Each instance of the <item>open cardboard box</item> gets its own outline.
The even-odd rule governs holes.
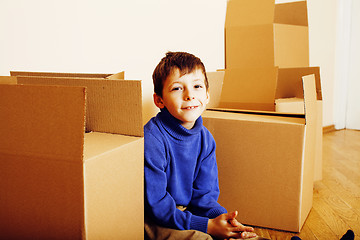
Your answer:
[[[129,239],[143,239],[143,140],[141,112],[141,81],[90,79],[80,79],[27,77],[18,77],[19,84],[0,84],[0,166],[2,177],[0,184],[1,193],[0,198],[0,239],[121,239],[125,237]],[[102,108],[110,112],[109,121],[105,121]],[[77,81],[78,86],[71,86],[73,81]],[[97,123],[92,126],[91,121]]]
[[[228,0],[225,25],[225,63],[226,69],[245,67],[272,67],[277,66],[282,68],[299,67],[305,67],[309,66],[309,49],[308,34],[307,5],[305,1],[275,4],[275,0]]]
[[[219,202],[230,211],[239,210],[239,219],[242,223],[257,226],[266,227],[295,232],[299,232],[305,221],[312,206],[314,167],[314,151],[316,116],[316,98],[315,75],[301,77],[303,72],[313,71],[317,68],[305,68],[303,69],[288,69],[299,81],[303,80],[303,86],[300,86],[305,98],[305,114],[292,114],[278,113],[267,109],[263,110],[248,110],[244,104],[239,101],[241,108],[221,108],[224,93],[229,94],[225,81],[222,90],[221,98],[211,98],[219,108],[212,108],[205,111],[203,115],[204,124],[213,135],[217,144],[217,160],[219,172],[220,195]],[[273,103],[276,96],[292,97],[288,89],[284,92],[281,84],[286,80],[280,78],[286,75],[281,74],[282,69],[275,68],[275,75],[278,82],[273,82]],[[218,72],[219,79],[215,78],[216,74],[209,78],[210,84],[210,91],[217,91],[212,89],[213,81],[221,81],[224,72]],[[233,86],[232,93],[239,95],[239,87]],[[225,70],[225,80],[229,71]]]

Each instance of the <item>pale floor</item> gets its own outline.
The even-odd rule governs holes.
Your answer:
[[[340,239],[345,232],[349,229],[353,230],[355,234],[355,239],[360,239],[360,131],[350,130],[341,130],[324,134],[323,139],[323,179],[314,183],[314,190],[313,207],[300,233],[298,234],[293,233],[261,228],[255,228],[258,235],[272,239],[289,239],[295,235],[299,236],[302,240],[310,240],[314,239],[325,240]]]

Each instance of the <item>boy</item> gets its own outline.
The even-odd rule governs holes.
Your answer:
[[[145,231],[148,238],[153,239],[212,239],[211,236],[222,239],[235,238],[248,238],[256,236],[253,228],[244,226],[236,220],[237,212],[228,213],[217,201],[219,193],[216,158],[215,153],[215,142],[211,134],[202,124],[201,115],[209,101],[208,82],[204,65],[200,59],[191,54],[182,52],[168,52],[155,69],[153,74],[154,90],[154,104],[162,110],[144,126],[145,144]]]

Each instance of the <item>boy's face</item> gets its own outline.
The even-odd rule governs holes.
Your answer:
[[[190,130],[194,126],[195,122],[204,111],[209,101],[209,95],[205,85],[205,77],[200,69],[195,69],[193,72],[180,76],[180,71],[176,68],[167,78],[164,83],[162,97],[154,94],[154,101],[157,107],[162,108],[166,107],[171,114],[181,122],[181,125]]]

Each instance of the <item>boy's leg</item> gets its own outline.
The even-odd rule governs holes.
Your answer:
[[[208,234],[199,231],[193,230],[178,230],[162,227],[157,225],[147,218],[145,216],[145,235],[146,233],[145,239],[156,240],[174,239],[189,240],[213,240],[213,238]]]

